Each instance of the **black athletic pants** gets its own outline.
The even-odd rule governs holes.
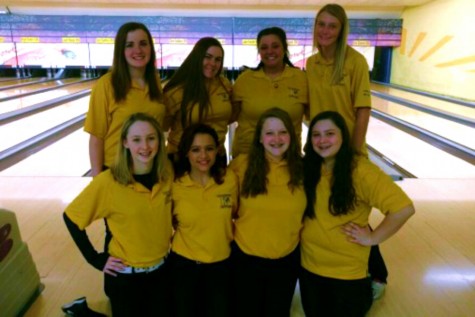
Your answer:
[[[299,246],[287,256],[277,259],[267,259],[246,254],[233,242],[232,260],[233,262],[233,282],[234,288],[233,299],[233,309],[237,317],[289,317],[292,300],[298,276],[298,272],[300,260],[300,251]]]

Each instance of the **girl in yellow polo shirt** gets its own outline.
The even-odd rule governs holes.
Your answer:
[[[257,121],[263,112],[273,107],[277,107],[286,111],[290,116],[300,145],[300,139],[303,117],[307,110],[308,100],[307,82],[305,74],[302,70],[295,68],[289,59],[288,45],[285,31],[277,27],[271,27],[259,31],[257,38],[257,47],[261,61],[256,69],[247,70],[238,77],[233,87],[233,103],[237,108],[238,113],[237,120],[238,125],[235,132],[232,150],[233,157],[243,154],[249,153]]]
[[[117,161],[111,168],[97,175],[91,182],[71,203],[65,210],[64,217],[67,227],[79,249],[87,261],[97,269],[104,272],[105,291],[110,300],[113,317],[158,316],[170,316],[170,304],[168,299],[169,287],[163,264],[169,249],[169,242],[172,234],[171,193],[173,178],[173,171],[167,158],[163,133],[159,124],[153,117],[142,113],[133,114],[125,123],[121,131]],[[91,223],[99,219],[107,219],[113,237],[104,253],[98,253],[89,240],[85,230]]]
[[[218,161],[225,166],[227,161],[224,143],[233,111],[231,103],[231,85],[228,79],[222,75],[224,55],[224,50],[221,44],[216,38],[206,37],[198,41],[191,52],[166,84],[164,90],[168,112],[171,120],[167,146],[168,153],[172,156],[176,153],[184,128],[193,123],[204,123],[209,125],[217,131],[219,139]]]
[[[121,26],[116,35],[114,45],[114,56],[111,71],[98,80],[91,93],[88,112],[85,121],[84,130],[90,134],[89,147],[89,154],[91,166],[90,175],[94,177],[104,170],[111,167],[116,157],[121,128],[125,120],[131,115],[138,112],[146,113],[155,118],[162,127],[166,116],[166,108],[163,101],[163,94],[160,81],[156,68],[156,56],[152,37],[150,32],[144,24],[135,22],[129,22]],[[107,247],[111,238],[110,232],[106,221],[105,247]]]
[[[302,184],[303,174],[301,157],[296,134],[289,114],[280,108],[271,108],[263,113],[257,123],[249,155],[240,155],[231,162],[230,168],[237,172],[240,183],[240,203],[238,215],[235,221],[235,242],[232,255],[234,268],[234,292],[235,305],[233,309],[238,316],[253,317],[289,317],[292,298],[296,284],[299,264],[299,241],[303,215],[306,204],[306,199]]]
[[[339,4],[327,4],[319,10],[316,16],[313,33],[314,48],[319,51],[308,59],[306,65],[310,103],[310,119],[321,112],[329,110],[338,111],[344,118],[349,129],[352,144],[355,150],[366,152],[365,145],[365,137],[370,116],[371,104],[369,70],[365,57],[347,44],[349,29],[349,21],[345,11]]]
[[[172,187],[173,213],[175,228],[169,259],[172,279],[172,291],[174,299],[174,316],[179,317],[205,316],[210,317],[222,317],[231,315],[230,304],[230,268],[229,257],[231,253],[231,248],[230,244],[233,239],[232,217],[237,210],[238,198],[238,183],[236,175],[231,170],[227,170],[219,165],[216,161],[219,145],[218,133],[210,126],[203,124],[194,124],[185,129],[178,147],[175,180]]]
[[[163,126],[166,110],[163,100],[163,95],[159,78],[155,67],[156,59],[152,36],[145,25],[137,22],[129,22],[120,27],[116,36],[114,44],[114,56],[111,71],[98,80],[91,94],[88,113],[85,122],[84,130],[90,134],[89,153],[91,164],[91,176],[96,176],[105,168],[110,168],[114,162],[122,124],[132,114],[139,112],[147,113],[153,117]]]
[[[311,121],[305,147],[304,168],[304,181],[307,198],[304,226],[301,237],[301,262],[300,289],[303,308],[307,317],[322,316],[346,317],[350,316],[361,317],[365,315],[373,302],[370,278],[368,276],[368,259],[371,246],[381,243],[397,232],[414,213],[412,202],[399,186],[387,175],[365,157],[355,156],[345,119],[336,111],[327,111],[319,114]],[[372,232],[367,224],[372,207],[378,208],[386,217]]]
[[[364,56],[347,44],[349,29],[349,21],[344,9],[339,4],[327,4],[319,10],[315,18],[314,31],[314,46],[319,52],[307,59],[306,68],[309,88],[310,108],[310,119],[322,111],[338,111],[344,118],[349,129],[352,147],[356,150],[367,156],[365,139],[369,121],[371,108],[371,97],[368,65]],[[374,298],[377,299],[382,296],[387,280],[388,273],[378,246],[376,245],[371,248],[369,264],[369,271],[373,278]]]

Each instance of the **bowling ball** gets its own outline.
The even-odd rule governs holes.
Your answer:
[[[10,233],[11,231],[11,225],[8,223],[0,227],[0,244],[2,244],[6,239]]]
[[[12,248],[13,244],[13,240],[12,239],[8,239],[1,244],[0,245],[0,262],[2,262],[6,257]]]

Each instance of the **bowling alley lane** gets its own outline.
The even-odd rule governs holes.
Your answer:
[[[413,174],[418,178],[445,178],[453,179],[458,178],[462,179],[467,178],[475,178],[475,166],[446,152],[435,147],[430,144],[377,119],[373,117],[370,120],[366,139],[368,144],[376,149],[395,163]]]
[[[71,83],[77,82],[81,80],[80,78],[63,78],[65,79],[60,79],[53,81],[39,82],[38,84],[19,87],[0,91],[0,99],[16,95],[30,92],[42,89],[47,88],[58,86]]]
[[[371,83],[371,89],[381,93],[389,94],[391,96],[401,98],[431,107],[436,109],[446,111],[455,114],[475,119],[475,107],[470,107],[443,100],[428,96],[425,96],[417,93],[399,89],[375,83]],[[475,104],[475,102],[471,103]]]
[[[5,77],[0,77],[0,88],[8,87],[8,86],[21,84],[30,83],[37,81],[45,80],[47,78],[45,77],[33,77],[23,78]]]
[[[472,149],[475,149],[475,128],[465,125],[411,108],[373,96],[372,97],[372,104],[373,108],[427,130]],[[475,113],[472,119],[475,119]]]
[[[9,112],[24,108],[49,100],[63,96],[66,96],[78,92],[82,90],[89,89],[94,85],[95,81],[89,81],[87,82],[79,83],[65,87],[59,87],[56,89],[24,97],[17,98],[6,101],[0,102],[0,114]],[[42,88],[34,85],[38,89]]]
[[[419,178],[438,179],[471,178],[475,178],[475,166],[468,163],[445,152],[421,140],[375,118],[371,118],[367,138],[367,143],[395,163]],[[89,170],[88,145],[89,135],[81,129],[23,160],[0,173],[3,176],[81,176]],[[306,126],[302,132],[302,139],[305,140],[307,129]],[[81,101],[87,104],[85,100]]]
[[[38,152],[10,167],[0,172],[0,176],[30,176],[34,177],[41,176],[83,176],[90,168],[88,152],[88,145],[89,135],[81,128]]]
[[[9,123],[4,125],[0,126],[0,134],[2,137],[0,140],[0,151],[2,151],[58,125],[87,112],[89,100],[89,96],[87,96],[56,107]]]

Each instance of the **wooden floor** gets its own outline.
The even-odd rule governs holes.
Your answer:
[[[407,179],[400,183],[415,202],[416,214],[396,236],[380,246],[390,272],[389,283],[384,298],[375,302],[369,316],[397,317],[402,316],[475,316],[475,179],[452,180],[448,179]],[[27,242],[45,288],[26,313],[24,317],[50,317],[63,316],[60,305],[81,296],[86,296],[90,307],[110,315],[110,309],[102,288],[102,274],[88,265],[75,247],[63,223],[61,214],[65,207],[88,182],[89,178],[71,177],[5,177],[0,177],[0,207],[11,210],[16,213],[23,240]],[[89,229],[90,237],[99,248],[103,240],[101,222]],[[292,309],[292,316],[304,316],[297,299]],[[375,224],[383,218],[375,211],[370,221]]]

